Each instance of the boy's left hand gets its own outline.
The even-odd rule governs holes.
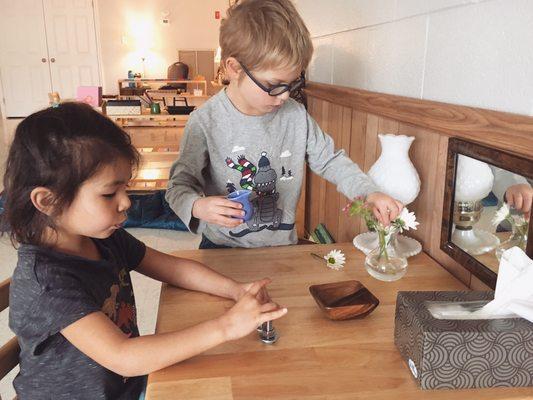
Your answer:
[[[379,192],[375,192],[367,195],[366,201],[372,206],[372,210],[377,220],[385,226],[388,226],[392,221],[398,217],[404,207],[402,203],[383,193]]]

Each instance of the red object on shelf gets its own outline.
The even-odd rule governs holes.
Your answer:
[[[220,19],[220,11],[215,11],[215,19]]]

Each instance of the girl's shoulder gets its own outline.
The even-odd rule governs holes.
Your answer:
[[[10,325],[12,329],[24,325],[23,321],[29,318],[35,311],[46,296],[49,291],[55,288],[78,286],[79,285],[69,272],[67,263],[61,261],[60,257],[56,257],[53,253],[42,247],[30,245],[21,245],[18,251],[18,260],[11,279],[9,307],[10,309]]]
[[[43,289],[60,281],[64,278],[71,277],[75,269],[72,264],[72,256],[60,253],[44,247],[29,245],[22,245],[18,250],[18,258],[17,265],[13,274],[12,282],[11,286],[15,288],[19,286],[26,286],[35,290],[38,288]]]

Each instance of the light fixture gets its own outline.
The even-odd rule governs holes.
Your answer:
[[[494,235],[489,232],[473,227],[479,221],[483,207],[481,201],[491,192],[494,180],[494,176],[489,166],[484,162],[462,155],[458,155],[457,162],[455,186],[455,193],[453,211],[453,225],[451,239],[452,242],[466,252],[472,255],[480,255],[495,249],[499,244],[499,239]]]

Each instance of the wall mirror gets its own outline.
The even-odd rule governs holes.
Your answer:
[[[530,193],[533,180],[533,159],[456,138],[449,139],[446,175],[446,183],[441,238],[441,249],[466,268],[489,287],[495,288],[500,256],[506,248],[517,245],[524,249],[529,257],[533,257],[532,224],[527,222],[527,215],[511,206],[509,215],[501,208],[507,195],[513,196],[517,193]]]

